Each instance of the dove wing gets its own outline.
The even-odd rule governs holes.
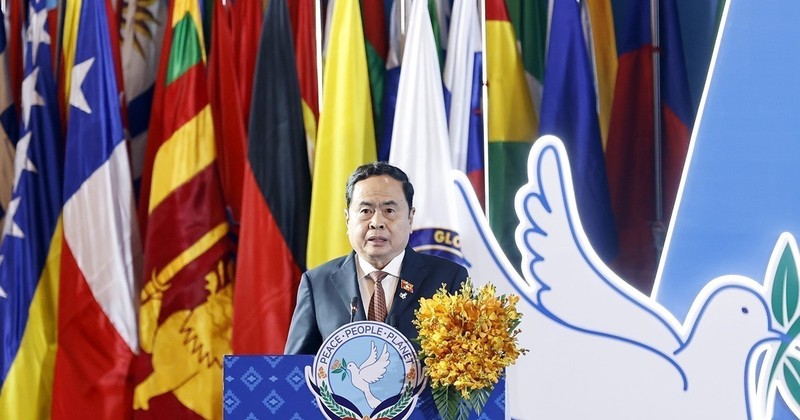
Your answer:
[[[680,346],[681,339],[677,332],[679,325],[670,313],[655,301],[642,294],[614,274],[601,260],[592,248],[583,230],[578,214],[567,154],[561,141],[552,136],[544,136],[534,143],[528,163],[528,183],[518,191],[515,204],[520,223],[516,232],[516,241],[523,257],[522,268],[523,274],[529,283],[539,283],[540,287],[532,303],[548,317],[577,330],[632,342],[669,355]]]
[[[383,377],[389,364],[389,355],[387,345],[384,344],[381,355],[369,365],[363,364],[361,368],[360,375],[362,379],[371,384],[377,381]],[[374,343],[373,345],[373,351],[374,349]]]
[[[371,341],[371,345],[370,352],[367,358],[359,367],[360,371],[364,369],[364,367],[368,366],[374,363],[377,359],[377,349],[375,344],[374,341]]]

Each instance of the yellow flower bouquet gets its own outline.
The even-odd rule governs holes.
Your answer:
[[[443,287],[430,299],[421,298],[414,322],[418,330],[418,339],[421,349],[419,356],[424,364],[424,373],[428,378],[437,409],[443,419],[468,419],[471,410],[480,414],[492,391],[507,367],[513,364],[519,356],[528,350],[519,348],[517,337],[520,332],[518,328],[522,315],[515,308],[519,299],[517,295],[497,296],[495,286],[488,284],[476,289],[468,278],[458,293],[451,294]]]

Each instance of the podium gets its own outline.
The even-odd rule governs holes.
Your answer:
[[[315,398],[307,386],[305,376],[305,367],[314,364],[314,355],[284,355],[280,356],[264,355],[230,355],[224,357],[223,378],[223,415],[226,420],[243,419],[276,419],[307,420],[324,418]],[[505,382],[501,379],[490,396],[481,416],[472,415],[470,419],[505,419]],[[418,420],[439,419],[438,414],[429,389],[426,387],[417,401],[416,407],[408,418]]]

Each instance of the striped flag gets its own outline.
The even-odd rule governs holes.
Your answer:
[[[584,24],[589,26],[585,32],[591,32],[589,48],[596,85],[598,117],[604,150],[606,146],[614,95],[614,88],[616,81],[618,64],[613,16],[611,0],[586,1],[587,6],[588,18],[584,20]]]
[[[285,0],[272,0],[268,6],[263,27],[254,90],[253,112],[251,116],[247,166],[245,170],[244,196],[236,273],[237,283],[234,291],[233,350],[237,353],[256,353],[279,354],[283,352],[296,297],[300,276],[305,270],[305,263],[311,188],[299,85],[293,50],[291,27]]]
[[[84,0],[71,3],[77,10],[76,45],[71,73],[72,87],[69,98],[69,117],[64,177],[63,236],[58,322],[58,350],[56,354],[52,414],[54,418],[69,418],[77,412],[96,418],[123,418],[130,415],[132,388],[129,378],[133,359],[138,350],[135,307],[135,276],[140,274],[141,253],[138,234],[134,226],[135,211],[128,153],[124,137],[110,34],[104,0]]]
[[[617,254],[617,242],[608,189],[608,184],[597,112],[595,88],[580,18],[582,4],[571,0],[554,0],[545,76],[539,135],[553,134],[563,141],[571,163],[580,218],[584,229],[594,249],[604,261],[611,261]]]
[[[527,158],[538,127],[538,122],[529,88],[521,55],[516,42],[515,33],[503,0],[486,0],[486,67],[488,82],[489,192],[488,212],[490,223],[499,243],[514,267],[519,267],[521,259],[514,237],[518,221],[514,208],[514,196],[527,179]]]
[[[9,51],[5,26],[5,17],[0,11],[0,231],[2,231],[4,217],[11,197],[14,180],[14,154],[18,137],[17,113],[12,93],[12,87],[9,72]]]
[[[481,204],[485,209],[484,156],[484,144],[482,110],[482,54],[480,26],[477,5],[473,0],[456,0],[453,5],[453,19],[451,23],[447,57],[444,70],[445,100],[447,111],[452,163],[452,167],[466,173]]]
[[[549,19],[548,0],[505,0],[508,13],[507,17],[513,27],[520,50],[524,70],[536,114],[541,110],[541,104],[545,62],[545,52],[548,33],[548,23]]]
[[[62,238],[59,216],[61,210],[63,177],[62,164],[63,157],[55,82],[51,56],[52,42],[47,17],[47,0],[30,1],[26,25],[24,78],[22,84],[20,140],[17,146],[14,189],[6,219],[0,251],[0,336],[2,340],[0,363],[0,411],[4,418],[23,419],[51,418],[51,399],[56,349],[59,277]]]
[[[154,86],[167,14],[167,1],[128,0],[121,2],[120,19],[120,51],[127,109],[127,127],[130,139],[131,168],[135,185],[137,189],[143,169]]]
[[[330,27],[330,49],[327,53],[324,75],[325,89],[318,133],[312,191],[307,260],[307,268],[312,268],[331,259],[348,253],[351,248],[347,240],[346,227],[341,212],[335,210],[338,203],[344,208],[345,185],[351,172],[359,166],[376,159],[375,138],[368,82],[365,46],[358,0],[336,0]]]
[[[653,285],[657,266],[657,246],[661,246],[654,241],[654,227],[664,233],[675,198],[688,143],[693,116],[686,73],[675,5],[673,1],[661,1],[661,69],[662,162],[664,183],[663,194],[664,219],[661,226],[655,225],[655,134],[653,108],[653,50],[650,3],[633,3],[617,8],[619,49],[619,69],[606,156],[611,197],[619,236],[619,255],[611,265],[616,272],[644,293],[649,293]]]
[[[664,205],[665,225],[668,224],[676,198],[687,152],[695,115],[691,100],[678,12],[676,0],[661,0],[660,5],[661,62],[662,66],[660,75],[662,126],[663,130],[662,141],[663,147]]]
[[[205,49],[198,2],[190,0],[175,0],[171,5],[154,96],[152,126],[148,140],[145,167],[152,170],[143,174],[142,190],[148,199],[140,201],[140,216],[144,215],[144,283],[141,294],[139,332],[141,352],[137,360],[133,404],[136,418],[173,418],[189,416],[220,418],[222,411],[222,355],[231,353],[232,277],[231,246],[216,161],[213,125],[207,89]]]
[[[412,5],[403,59],[403,71],[400,76],[398,100],[389,162],[404,170],[415,187],[414,205],[416,209],[413,230],[408,244],[418,251],[441,256],[463,264],[458,226],[458,219],[455,207],[456,200],[450,179],[450,149],[438,57],[427,5],[424,0],[415,0]]]
[[[317,63],[317,48],[315,35],[315,7],[313,2],[298,0],[293,0],[289,2],[293,34],[297,70],[302,101],[303,119],[306,137],[307,151],[309,163],[309,168],[313,171],[315,151],[319,117],[319,101]]]

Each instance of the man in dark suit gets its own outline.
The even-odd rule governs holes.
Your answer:
[[[298,290],[297,303],[290,326],[285,354],[316,354],[324,339],[334,331],[351,320],[374,320],[386,322],[399,330],[419,349],[416,342],[417,332],[412,322],[421,297],[430,298],[443,284],[451,293],[458,290],[468,274],[463,266],[442,258],[415,252],[408,245],[415,210],[412,205],[414,190],[405,172],[385,162],[377,162],[358,167],[347,182],[345,215],[348,237],[353,250],[349,255],[332,260],[303,274]]]

